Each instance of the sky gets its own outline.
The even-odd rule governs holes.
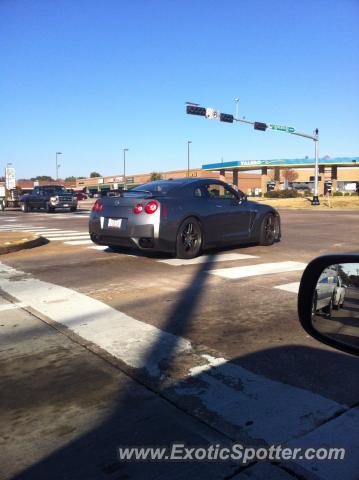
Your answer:
[[[190,153],[191,167],[199,167],[205,163],[239,160],[313,157],[314,149],[313,141],[280,132],[260,132],[245,124],[229,124],[185,114],[185,102],[190,101],[228,113],[235,113],[235,98],[239,98],[239,115],[248,119],[291,126],[300,131],[310,133],[318,127],[320,134],[319,156],[359,156],[359,0],[120,0],[0,0],[0,172],[10,161],[16,169],[18,179],[41,175],[55,176],[55,151],[62,151],[60,176],[87,176],[94,170],[104,175],[121,174],[124,148],[128,148],[126,167],[127,174],[180,169],[187,167],[187,141],[192,140]]]

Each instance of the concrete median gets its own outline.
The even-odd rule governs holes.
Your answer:
[[[13,231],[9,232],[0,232],[0,255],[15,252],[23,249],[27,249],[32,248],[48,243],[48,240],[40,236],[25,232],[18,232]]]

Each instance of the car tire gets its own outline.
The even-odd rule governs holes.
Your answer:
[[[21,211],[24,213],[28,213],[30,210],[28,203],[22,203],[21,206]]]
[[[51,205],[47,203],[46,206],[45,210],[46,210],[47,213],[53,213],[55,210]]]
[[[199,222],[196,218],[192,217],[187,217],[181,224],[178,230],[176,238],[176,257],[183,259],[191,259],[196,257],[200,255],[202,247],[203,235],[201,226]]]
[[[330,303],[325,307],[322,310],[325,316],[325,318],[331,318],[333,307],[333,300],[331,297]]]
[[[262,220],[260,227],[259,245],[268,246],[273,245],[274,242],[279,240],[279,226],[278,221],[272,213],[267,213]]]
[[[0,205],[0,211],[4,211],[5,209],[4,201],[3,203],[1,200]]]
[[[75,212],[77,209],[77,207],[71,207],[70,210],[70,212]]]

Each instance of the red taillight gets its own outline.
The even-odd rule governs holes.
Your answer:
[[[97,200],[93,206],[92,208],[92,212],[98,213],[102,211],[103,206],[101,202],[102,201]]]
[[[143,205],[139,204],[138,204],[134,207],[134,213],[136,214],[140,214],[143,210]]]
[[[156,212],[158,208],[158,204],[154,201],[150,201],[150,202],[146,204],[145,209],[146,213],[151,214],[155,213]]]

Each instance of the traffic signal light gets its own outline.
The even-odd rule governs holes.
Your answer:
[[[267,125],[266,123],[258,122],[254,122],[254,129],[256,130],[265,131],[267,129]]]
[[[332,181],[330,180],[326,180],[324,184],[324,192],[325,194],[330,193],[328,194],[332,193]]]
[[[270,180],[267,184],[267,190],[268,192],[273,191],[274,191],[276,184],[275,182],[271,181]]]
[[[230,114],[222,113],[220,113],[220,121],[229,123],[233,123],[234,119],[234,116]]]
[[[186,113],[189,114],[204,116],[206,116],[206,108],[192,105],[187,105],[186,108]]]

